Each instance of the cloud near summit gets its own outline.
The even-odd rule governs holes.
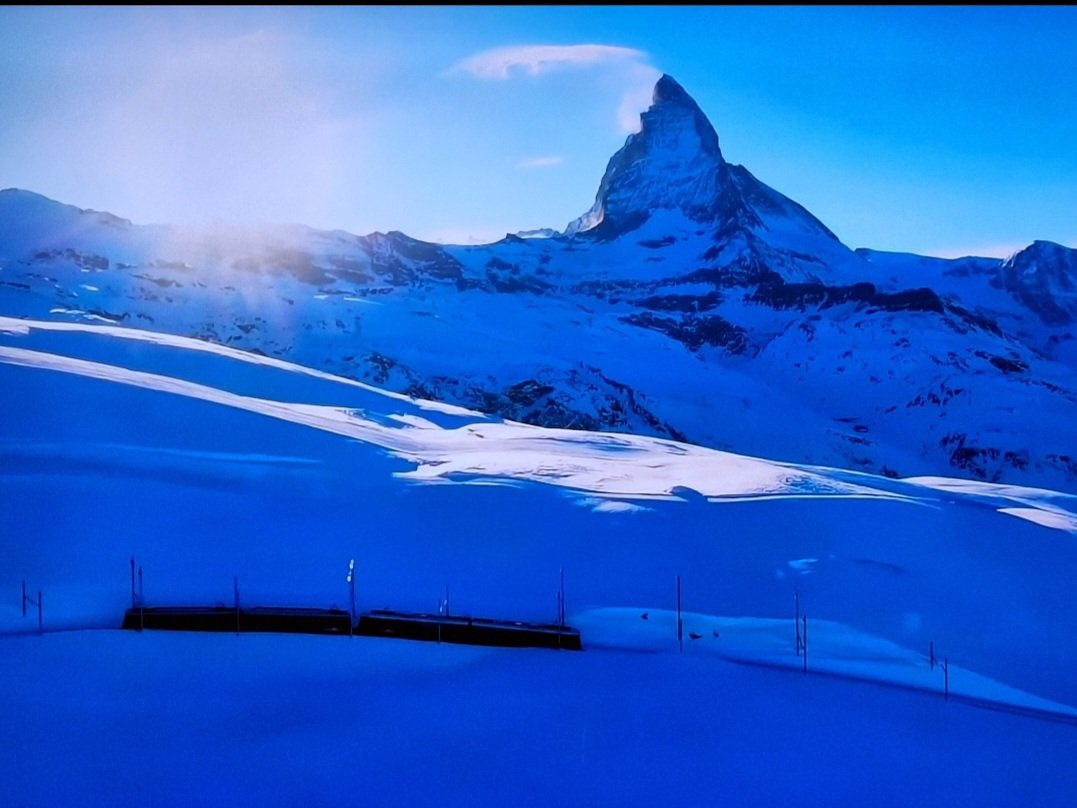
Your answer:
[[[642,62],[649,58],[645,52],[631,48],[597,44],[580,44],[576,45],[529,45],[501,47],[483,51],[461,60],[451,68],[451,72],[466,72],[483,79],[509,79],[516,75],[537,76],[560,68],[594,66],[599,64]]]
[[[662,73],[649,63],[650,54],[634,48],[597,44],[557,45],[526,45],[501,47],[483,51],[459,61],[449,69],[448,73],[467,73],[477,78],[488,80],[506,80],[518,77],[536,77],[564,69],[610,67],[622,75],[624,87],[617,113],[618,126],[626,133],[637,131],[639,127],[639,113],[649,106],[653,86]]]

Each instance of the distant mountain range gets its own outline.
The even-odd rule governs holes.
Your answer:
[[[936,474],[1077,490],[1077,250],[1040,240],[1010,257],[944,259],[849,248],[809,211],[723,158],[717,133],[693,99],[669,76],[660,78],[639,130],[610,160],[592,207],[562,231],[530,231],[483,246],[446,246],[421,242],[396,231],[359,236],[296,226],[198,229],[136,225],[110,214],[78,209],[23,190],[0,190],[0,315],[102,321],[196,337],[342,374],[412,396],[438,400],[533,424],[658,435],[750,455],[901,476]]]

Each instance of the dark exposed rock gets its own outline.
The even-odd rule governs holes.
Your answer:
[[[388,381],[390,372],[396,364],[395,361],[378,353],[374,352],[369,354],[365,357],[365,362],[373,368],[373,378],[376,383],[383,384]]]
[[[716,315],[702,316],[687,315],[679,319],[661,317],[648,312],[644,312],[620,318],[623,322],[640,327],[658,331],[682,343],[691,350],[698,350],[705,345],[724,348],[731,353],[738,354],[746,353],[749,345],[746,330]]]
[[[667,236],[656,239],[645,239],[637,242],[639,245],[649,249],[658,249],[672,245],[678,240],[672,236]]]
[[[533,379],[528,379],[506,389],[505,394],[509,400],[516,404],[527,407],[531,406],[540,398],[554,391],[552,386],[543,384]]]
[[[542,294],[553,288],[550,284],[532,276],[528,275],[518,277],[513,275],[506,277],[488,269],[486,277],[489,287],[494,291],[501,293],[513,293],[526,292],[534,294]]]
[[[316,266],[310,253],[301,250],[285,249],[267,251],[266,259],[271,265],[274,271],[287,273],[302,282],[314,285],[332,283],[333,279],[323,268]]]
[[[819,283],[787,283],[776,277],[758,286],[748,299],[778,309],[804,309],[809,306],[822,309],[849,303],[891,312],[916,311],[943,313],[945,309],[943,302],[936,292],[927,288],[920,288],[891,293],[878,292],[874,284],[865,282],[842,286],[829,286]]]
[[[635,302],[637,306],[658,311],[663,311],[693,313],[708,311],[718,306],[722,300],[721,294],[715,291],[702,295],[657,295],[644,298]]]
[[[1005,373],[1021,373],[1026,371],[1028,367],[1025,363],[1015,360],[1008,359],[1004,357],[995,356],[991,356],[989,360],[991,364]]]

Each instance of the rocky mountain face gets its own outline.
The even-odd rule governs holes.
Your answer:
[[[1027,248],[1015,254],[1002,263],[997,279],[1003,288],[1030,310],[1037,314],[1044,323],[1050,326],[1071,326],[1077,319],[1077,255],[1074,250],[1047,241],[1036,241]]]
[[[660,80],[638,131],[610,160],[592,207],[560,233],[539,230],[481,246],[434,246],[395,232],[362,236],[297,227],[201,230],[137,226],[111,215],[72,208],[25,191],[0,191],[0,315],[104,322],[194,336],[307,364],[415,396],[438,399],[533,424],[648,433],[780,460],[817,463],[898,475],[955,475],[1077,491],[1077,345],[1077,251],[1040,241],[1004,261],[987,258],[944,259],[848,248],[808,211],[725,159],[711,123],[683,88],[667,75]]]

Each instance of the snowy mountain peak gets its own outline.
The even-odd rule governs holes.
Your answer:
[[[728,185],[728,169],[720,151],[717,133],[696,103],[672,77],[664,74],[655,85],[652,106],[640,115],[640,131],[629,136],[624,145],[610,160],[591,209],[566,227],[567,234],[593,230],[601,226],[605,232],[617,233],[632,230],[658,209],[679,210],[692,219],[702,221],[715,218],[716,203]]]
[[[1066,325],[1077,319],[1077,251],[1056,243],[1039,240],[1011,256],[1002,263],[1000,270],[1002,284],[1013,296],[1035,312],[1048,325]]]
[[[695,102],[675,79],[667,74],[663,74],[654,87],[652,99],[652,105],[658,105],[664,103],[686,103],[695,106]]]
[[[674,78],[663,74],[654,87],[651,106],[640,116],[640,131],[628,137],[623,147],[611,157],[591,209],[565,227],[565,235],[588,233],[606,241],[636,230],[660,211],[677,212],[695,225],[703,225],[711,241],[701,253],[709,253],[713,265],[764,266],[790,280],[816,280],[826,264],[831,275],[854,263],[860,271],[862,263],[821,222],[801,206],[758,180],[744,167],[725,162],[715,129],[695,101]],[[652,238],[675,237],[673,233],[651,234]],[[804,262],[805,255],[822,259]]]

